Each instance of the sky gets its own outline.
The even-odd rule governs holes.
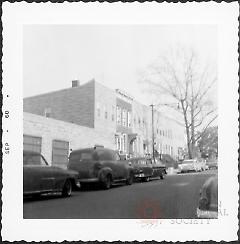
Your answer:
[[[146,93],[139,82],[140,74],[162,53],[171,46],[181,44],[195,49],[204,61],[216,64],[217,60],[217,29],[215,25],[24,25],[23,30],[23,96],[27,97],[39,94],[62,89],[69,88],[73,79],[78,79],[82,84],[94,78],[95,80],[112,89],[123,89],[137,100],[147,105],[153,101],[151,94]]]

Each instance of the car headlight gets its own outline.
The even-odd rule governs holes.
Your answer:
[[[203,197],[205,198],[200,198],[199,203],[199,209],[202,210],[208,210],[209,206],[209,202],[207,198]]]

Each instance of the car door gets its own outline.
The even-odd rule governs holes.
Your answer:
[[[114,160],[113,161],[115,166],[116,172],[116,176],[117,174],[118,179],[126,179],[128,176],[128,168],[129,162],[126,160],[121,159],[118,153],[113,151],[112,154]]]
[[[55,179],[54,172],[53,168],[49,165],[48,164],[45,159],[41,156],[41,164],[39,168],[39,170],[41,178],[41,191],[50,191],[54,190],[54,181]]]
[[[153,170],[151,165],[149,165],[146,159],[141,159],[139,163],[140,163],[141,167],[141,168],[143,172],[146,176],[151,177],[153,174]]]
[[[152,165],[153,173],[153,177],[158,177],[160,175],[161,171],[160,167],[159,166],[156,161],[157,160],[152,159]]]
[[[23,190],[24,194],[38,192],[42,191],[41,190],[41,183],[40,176],[38,172],[38,167],[30,165],[24,165],[23,168]]]
[[[49,166],[46,161],[42,156],[42,155],[35,154],[28,157],[28,161],[24,166],[24,191],[25,193],[51,191],[53,188],[53,176]]]

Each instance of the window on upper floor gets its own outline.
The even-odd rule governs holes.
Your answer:
[[[127,112],[124,108],[122,111],[122,124],[125,128],[127,125]]]
[[[122,116],[121,115],[121,109],[118,105],[117,107],[117,124],[120,125],[121,125]]]
[[[45,108],[44,113],[45,117],[51,117],[51,108],[49,107],[47,108]]]
[[[100,105],[98,102],[96,105],[97,116],[100,117],[101,114]]]
[[[107,108],[108,107],[104,106],[104,116],[106,120],[108,117],[108,113]]]
[[[131,113],[129,110],[127,113],[127,126],[130,127],[131,127]]]

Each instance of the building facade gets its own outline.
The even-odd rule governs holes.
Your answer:
[[[155,144],[154,147],[157,152],[164,154],[168,154],[177,159],[179,155],[179,150],[185,146],[184,129],[173,120],[165,116],[158,111],[154,111],[154,133],[152,133],[152,114],[151,107],[142,104],[138,102],[131,96],[124,91],[118,89],[114,90],[108,88],[93,80],[81,85],[75,79],[72,83],[71,88],[27,98],[24,98],[24,136],[25,148],[27,148],[30,140],[34,146],[30,145],[35,151],[37,146],[35,137],[38,137],[38,144],[42,144],[43,153],[53,162],[66,160],[66,156],[62,157],[58,155],[54,156],[58,151],[64,152],[69,150],[97,144],[101,144],[107,147],[117,150],[122,154],[126,154],[134,156],[142,156],[148,154],[152,154],[153,142],[153,135]],[[47,150],[46,146],[46,140],[50,146]],[[33,122],[37,115],[38,121]],[[52,126],[55,122],[59,127]],[[61,146],[61,150],[57,149]]]

